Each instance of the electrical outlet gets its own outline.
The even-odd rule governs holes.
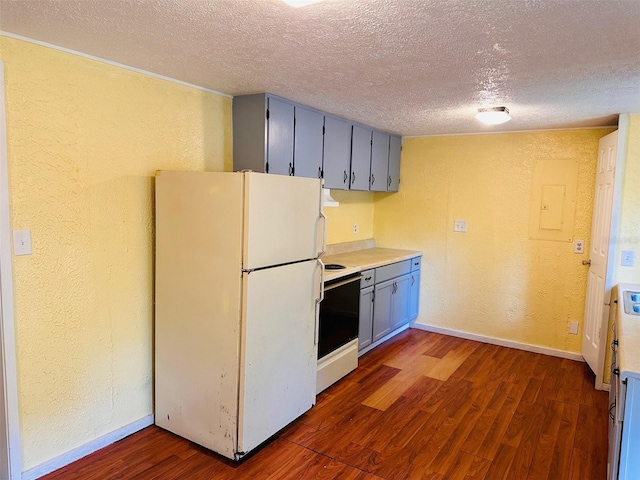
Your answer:
[[[574,243],[574,253],[577,254],[584,254],[584,240],[575,240]]]
[[[466,232],[467,230],[467,224],[466,220],[454,220],[454,231],[457,232]]]
[[[634,266],[635,260],[635,252],[632,250],[622,250],[622,254],[621,263],[622,266]]]
[[[353,233],[357,235],[358,227],[357,223],[354,223],[353,226]]]
[[[13,230],[13,237],[14,255],[18,256],[23,255],[29,255],[32,253],[31,238],[30,230]]]
[[[577,335],[578,334],[579,324],[577,321],[571,321],[569,327],[569,333],[575,335]]]

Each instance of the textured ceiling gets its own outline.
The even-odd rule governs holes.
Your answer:
[[[297,9],[276,0],[0,0],[0,30],[82,52],[232,95],[267,91],[343,117],[403,135],[426,135],[616,125],[618,113],[640,112],[640,0],[333,0]],[[478,107],[503,105],[509,108],[514,120],[498,127],[484,127],[472,117]]]

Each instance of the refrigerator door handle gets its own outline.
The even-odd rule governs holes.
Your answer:
[[[323,262],[319,259],[317,259],[317,267],[319,267],[320,274],[318,288],[319,286],[319,294],[316,299],[315,306],[315,315],[314,338],[314,345],[318,345],[319,329],[319,314],[320,304],[324,298],[324,266]]]
[[[326,250],[326,232],[327,218],[321,210],[319,218],[322,219],[322,244],[321,251],[317,253],[319,254],[317,256],[319,257],[325,254]]]
[[[326,251],[326,232],[327,218],[323,212],[322,208],[323,204],[323,184],[321,184],[320,192],[319,209],[319,213],[318,220],[322,220],[322,243],[321,248],[317,255],[317,257],[324,255]],[[316,238],[318,237],[316,232]]]

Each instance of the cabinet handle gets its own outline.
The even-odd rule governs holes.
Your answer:
[[[371,183],[372,187],[375,181],[375,177],[372,173],[371,176]]]
[[[372,277],[370,276],[366,277],[365,278],[364,280],[367,282],[370,281]]]
[[[391,180],[391,176],[389,176],[388,179],[388,188],[390,187],[392,179]]]
[[[344,170],[344,174],[343,183],[346,183],[347,181],[347,174],[346,170]]]
[[[294,172],[293,174],[293,167],[292,163],[289,163],[289,175],[292,176],[293,176]]]
[[[318,178],[322,178],[322,170],[320,166],[318,169]]]
[[[351,184],[354,184],[356,178],[355,173],[356,172],[352,171],[352,175]]]
[[[412,274],[411,279],[411,284],[413,287],[415,280],[415,278]]]
[[[609,415],[612,420],[615,420],[615,414],[612,412],[615,410],[616,404],[615,399],[614,401],[610,406],[609,411]]]

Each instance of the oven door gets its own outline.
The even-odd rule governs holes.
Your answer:
[[[324,298],[320,304],[319,326],[318,360],[358,337],[360,293],[360,280],[361,276],[359,273],[352,276],[340,278],[334,281],[325,283],[324,292]]]

